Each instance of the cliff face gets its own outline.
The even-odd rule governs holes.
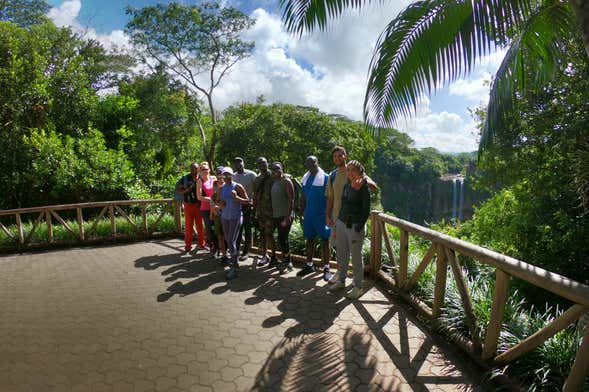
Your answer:
[[[422,182],[417,182],[412,179],[408,181],[400,181],[394,184],[382,184],[382,206],[387,211],[391,211],[398,217],[420,224],[437,222],[443,219],[447,221],[452,219],[467,220],[471,218],[473,213],[473,206],[481,203],[486,197],[483,193],[475,191],[471,188],[469,179],[458,175],[448,175]]]

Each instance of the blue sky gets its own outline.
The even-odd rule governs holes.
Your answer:
[[[244,35],[257,44],[252,58],[239,64],[222,83],[215,96],[216,105],[221,109],[237,102],[252,101],[262,93],[269,102],[280,102],[315,106],[326,112],[342,114],[361,121],[366,75],[373,47],[379,34],[387,24],[410,0],[402,0],[374,5],[360,12],[350,12],[331,24],[328,33],[315,33],[298,38],[286,33],[281,24],[277,0],[228,0],[225,4],[236,6],[249,15],[257,19],[257,24]],[[486,84],[499,65],[502,54],[496,53],[485,58],[468,79],[457,81],[437,92],[435,96],[424,99],[415,116],[399,122],[398,128],[414,138],[416,147],[434,147],[443,152],[474,151],[477,145],[477,134],[468,110],[488,100],[488,88]],[[108,47],[114,45],[124,48],[129,43],[123,31],[127,20],[125,6],[138,7],[157,4],[158,0],[47,0],[54,7],[48,15],[59,25],[69,26],[90,38],[98,39]],[[195,2],[183,1],[189,5]]]

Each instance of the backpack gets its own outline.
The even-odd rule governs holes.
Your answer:
[[[329,182],[332,188],[333,188],[333,184],[335,180],[337,173],[337,168],[336,168],[330,172],[329,177]]]
[[[294,199],[294,209],[293,207],[294,218],[303,216],[302,201],[302,186],[300,182],[293,176],[289,174],[284,174],[285,178],[289,179],[293,183]]]
[[[176,183],[173,194],[174,192],[173,199],[176,201],[184,202],[184,195],[180,193],[177,191],[178,185],[182,182],[185,187],[187,183],[184,176]]]

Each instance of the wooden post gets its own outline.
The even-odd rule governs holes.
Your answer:
[[[21,216],[18,212],[16,215],[15,213],[17,228],[18,232],[19,242],[20,244],[24,244],[24,233],[22,223]]]
[[[399,267],[398,282],[399,288],[403,288],[407,282],[408,266],[408,245],[409,235],[406,230],[400,229],[400,246]]]
[[[389,257],[389,260],[393,266],[397,265],[394,254],[390,238],[389,237],[388,232],[386,228],[386,224],[384,221],[380,220],[380,227],[382,236],[384,240],[387,253]]]
[[[434,318],[438,318],[440,315],[442,306],[443,306],[445,294],[447,273],[447,266],[446,259],[444,253],[444,249],[443,245],[438,244],[438,249],[436,261],[436,273],[434,295],[434,300],[432,310],[432,314]]]
[[[378,218],[378,213],[374,213],[371,228],[372,233],[371,238],[373,240],[372,253],[373,256],[371,268],[371,274],[373,279],[377,279],[376,278],[381,267],[382,257],[382,246],[381,229],[380,222]]]
[[[497,363],[508,362],[532,350],[553,336],[558,332],[577,320],[585,313],[586,313],[588,309],[581,305],[577,304],[572,306],[559,317],[552,321],[540,330],[520,342],[506,351],[494,358]]]
[[[148,231],[148,225],[146,211],[146,206],[144,205],[142,205],[141,209],[142,223],[142,227],[144,232],[147,233]]]
[[[181,210],[182,210],[181,206],[181,202],[179,201],[174,200],[173,202],[174,212],[174,216],[176,228],[176,232],[178,233],[182,233],[182,227]]]
[[[409,291],[418,280],[429,264],[434,256],[437,248],[436,244],[432,242],[428,250],[420,263],[410,279],[405,285],[404,290]]]
[[[78,226],[79,224],[79,235],[81,240],[83,241],[85,236],[84,229],[84,222],[82,213],[82,209],[79,207],[77,209],[76,207]]]
[[[466,319],[469,327],[473,344],[476,351],[480,354],[481,348],[479,333],[474,312],[474,310],[464,275],[463,274],[457,259],[453,250],[445,248],[445,256],[451,267],[455,279],[456,285],[464,307]]]
[[[52,219],[51,214],[49,210],[46,210],[45,213],[45,217],[47,225],[48,233],[48,238],[50,243],[53,243],[54,241],[52,223]]]
[[[581,391],[586,377],[589,370],[589,327],[586,327],[582,343],[578,350],[576,357],[568,377],[563,387],[563,392]]]
[[[504,316],[505,307],[510,284],[510,276],[502,270],[498,269],[496,271],[496,279],[489,325],[488,324],[482,355],[482,359],[489,359],[495,356],[502,323]]]
[[[111,233],[113,237],[116,235],[116,222],[114,213],[114,209],[113,205],[110,205],[109,208],[109,212],[111,224]]]

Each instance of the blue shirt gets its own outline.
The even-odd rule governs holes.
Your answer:
[[[242,213],[241,208],[241,203],[233,198],[232,191],[236,189],[236,183],[232,181],[231,185],[224,184],[221,189],[220,199],[225,203],[222,212],[221,217],[224,219],[239,219]]]
[[[323,186],[314,186],[313,184],[315,177],[314,175],[310,175],[306,183],[302,188],[302,191],[305,196],[306,201],[305,206],[304,217],[308,216],[323,215],[326,213],[326,190],[329,174],[324,174]]]

